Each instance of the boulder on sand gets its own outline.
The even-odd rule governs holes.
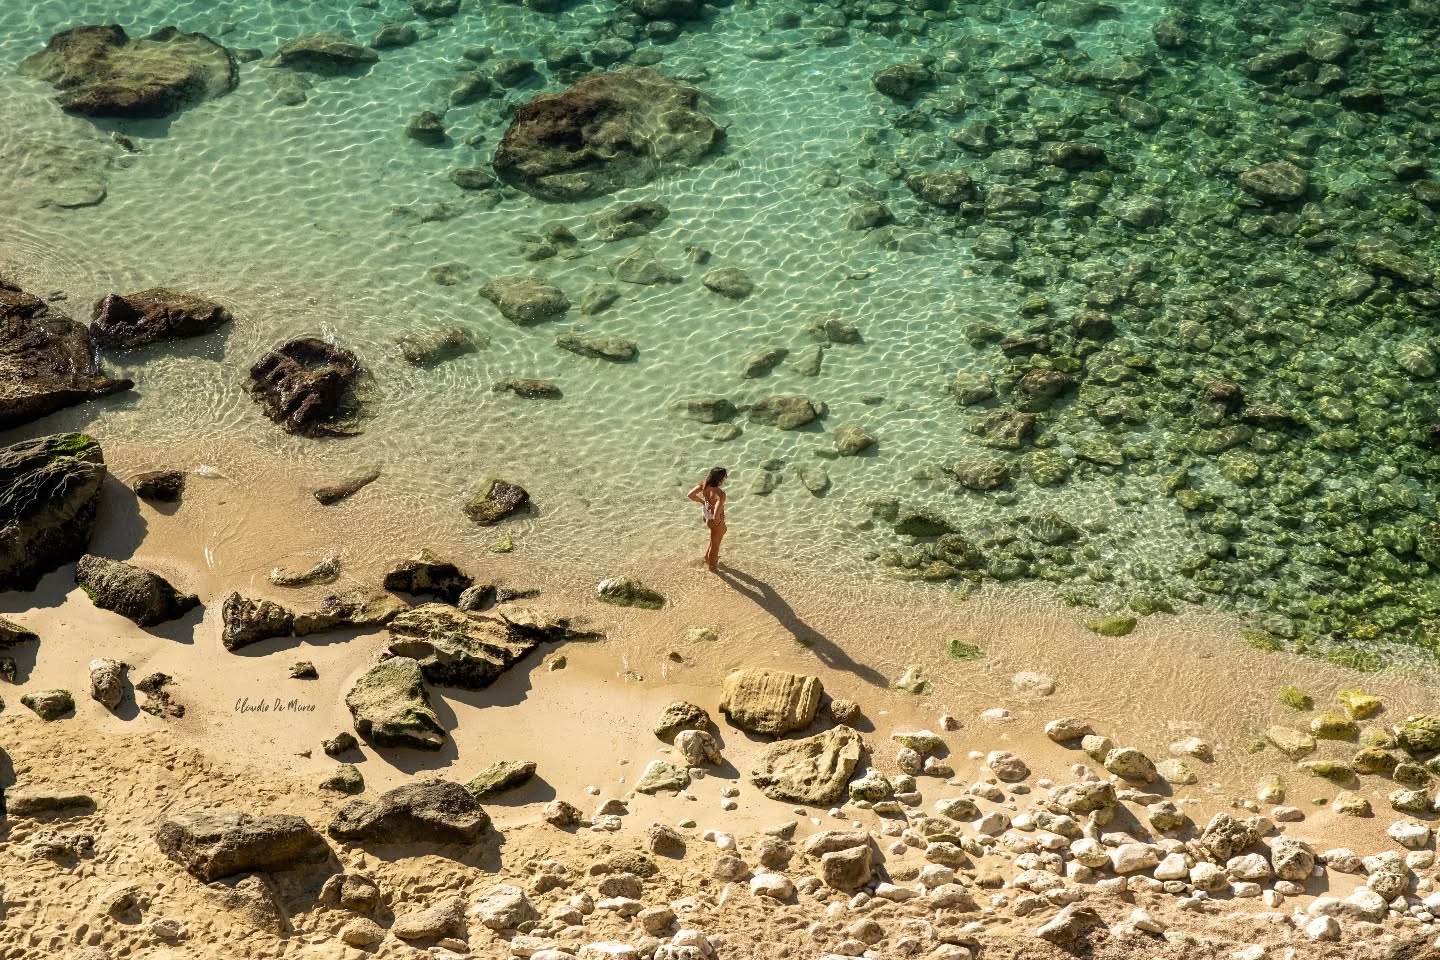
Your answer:
[[[430,703],[419,664],[408,657],[396,656],[381,661],[359,679],[346,696],[346,704],[352,715],[357,733],[378,746],[406,746],[432,750],[440,750],[446,735]]]
[[[107,708],[113,710],[122,702],[125,696],[125,675],[127,668],[126,664],[110,658],[98,658],[91,661],[88,668],[90,676],[90,693],[92,698]]]
[[[422,550],[419,554],[404,561],[386,573],[383,583],[385,589],[413,594],[434,596],[451,604],[457,602],[461,594],[473,584],[473,579],[452,563],[441,559],[427,550]]]
[[[308,436],[343,435],[355,432],[339,423],[355,414],[357,405],[353,391],[363,372],[359,359],[348,350],[314,337],[302,337],[283,343],[264,355],[251,367],[249,390],[268,417],[290,433]]]
[[[236,592],[230,592],[222,602],[222,642],[226,650],[233,652],[266,639],[290,636],[294,630],[294,614],[282,606],[272,601],[263,599],[257,600],[247,598]]]
[[[253,815],[232,810],[215,809],[188,812],[166,817],[158,823],[155,839],[162,852],[193,875],[207,883],[240,873],[281,870],[309,863],[324,862],[329,856],[329,848],[322,836],[302,817],[287,815]]]
[[[84,326],[0,277],[0,430],[22,425],[64,408],[134,386],[129,379],[113,379],[102,375],[91,336]]]
[[[749,732],[777,736],[808,727],[814,720],[824,690],[818,678],[781,671],[758,669],[746,669],[732,672],[725,678],[720,710],[734,725]]]
[[[490,819],[473,795],[463,785],[443,780],[422,780],[397,787],[372,800],[355,800],[337,812],[328,829],[336,839],[382,843],[431,842],[472,844],[489,829]]]
[[[0,448],[0,590],[34,590],[41,575],[84,554],[88,545],[106,472],[101,447],[89,436],[71,433],[33,439]]]
[[[180,593],[164,578],[146,569],[126,563],[86,554],[76,565],[75,580],[96,607],[117,613],[142,627],[150,627],[179,618],[200,604],[197,595]]]
[[[184,33],[171,26],[139,39],[131,39],[119,25],[83,25],[54,35],[43,50],[27,58],[19,67],[22,73],[51,83],[58,90],[57,101],[65,111],[93,117],[118,118],[163,118],[186,107],[231,92],[238,83],[238,67],[230,51],[201,33]]]
[[[852,728],[840,726],[808,738],[780,741],[767,746],[750,771],[750,781],[768,797],[779,801],[814,805],[829,805],[841,799],[861,757],[862,743],[860,736]]]
[[[5,618],[0,617],[0,651],[24,643],[37,642],[39,638],[37,634],[30,630]]]
[[[474,690],[484,688],[541,643],[567,640],[583,635],[571,630],[569,622],[562,618],[545,618],[517,612],[510,617],[469,612],[441,604],[425,604],[400,613],[388,624],[392,640],[388,650],[399,657],[414,659],[426,680],[434,684]]]
[[[465,784],[465,788],[477,799],[483,800],[522,786],[532,778],[537,768],[537,764],[533,762],[507,761],[493,761]]]
[[[93,338],[102,348],[125,349],[141,347],[158,341],[188,338],[204,335],[229,322],[232,316],[224,306],[199,296],[166,288],[152,288],[135,293],[108,295],[95,303],[90,331]]]
[[[591,198],[648,182],[668,165],[692,165],[700,161],[722,139],[722,130],[698,108],[700,93],[646,68],[624,68],[589,75],[559,93],[541,94],[517,110],[492,159],[495,172],[504,181],[546,201],[561,202]]]

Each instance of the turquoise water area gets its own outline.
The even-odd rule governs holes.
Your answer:
[[[732,519],[773,556],[821,571],[859,569],[954,584],[1041,581],[1072,603],[1145,613],[1200,602],[1243,613],[1261,644],[1289,642],[1368,666],[1387,642],[1434,649],[1440,543],[1432,484],[1436,469],[1437,212],[1440,208],[1440,3],[1396,3],[800,2],[705,4],[684,0],[465,2],[449,17],[422,3],[65,1],[0,7],[0,162],[12,173],[0,197],[0,264],[40,292],[63,292],[78,317],[99,294],[165,283],[222,299],[240,319],[225,335],[113,358],[109,366],[137,380],[138,392],[52,418],[157,451],[255,448],[319,477],[378,463],[397,538],[465,529],[458,506],[482,476],[498,473],[529,488],[540,512],[514,529],[558,560],[628,554],[696,524],[680,494],[713,462],[733,470]],[[702,91],[702,109],[727,129],[723,147],[701,162],[595,200],[548,204],[515,189],[461,190],[450,171],[487,167],[516,106],[598,69],[646,65]],[[61,28],[110,21],[139,36],[168,25],[204,33],[242,54],[237,89],[161,121],[95,122],[60,112],[49,86],[15,69]],[[352,348],[372,371],[363,436],[326,442],[289,437],[264,420],[243,389],[248,366],[276,341],[316,333]],[[411,23],[417,36],[353,75],[298,78],[264,59],[293,37],[328,30],[366,43],[391,23]],[[619,291],[610,308],[524,328],[508,322],[477,291],[493,276],[543,276],[578,302],[596,284]],[[745,421],[720,431],[674,414],[677,399],[710,394],[744,405],[781,393],[824,402],[825,418],[793,432]],[[456,326],[485,341],[485,348],[431,368],[410,367],[394,346],[403,334]],[[661,202],[670,212],[648,235],[601,243],[591,218],[631,200]],[[557,331],[635,339],[639,358],[616,365],[558,350]],[[616,280],[611,265],[639,250],[672,269],[679,281],[646,286]],[[745,271],[756,290],[738,302],[706,289],[700,276],[726,265]],[[492,390],[507,376],[553,379],[564,398],[531,401]],[[818,345],[808,327],[825,316],[856,326],[864,342]],[[448,139],[431,146],[406,136],[407,121],[425,109],[442,116]],[[878,441],[860,456],[834,456],[840,426],[858,426]],[[454,106],[457,78],[493,77],[494,95]],[[768,374],[741,377],[748,356],[775,347],[790,351]],[[578,239],[555,245],[556,223]]]

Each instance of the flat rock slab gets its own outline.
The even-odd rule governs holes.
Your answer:
[[[812,805],[829,805],[841,799],[860,759],[862,748],[861,737],[850,728],[841,726],[809,738],[781,741],[767,746],[750,772],[750,779],[769,799]]]
[[[323,837],[302,817],[287,815],[254,815],[232,810],[214,809],[183,813],[161,819],[154,838],[163,853],[199,879],[208,882],[242,873],[281,870],[326,860],[329,856],[329,848]]]
[[[71,815],[87,812],[95,807],[93,799],[86,793],[72,788],[50,784],[18,784],[4,792],[4,804],[7,815],[33,817],[39,815],[54,814]]]
[[[731,673],[725,678],[720,711],[736,726],[749,732],[777,736],[808,727],[814,720],[824,690],[818,678],[773,670],[740,670]]]
[[[21,73],[52,83],[58,91],[57,102],[66,111],[92,117],[119,118],[163,118],[189,106],[231,92],[238,84],[238,66],[230,51],[201,33],[184,33],[170,26],[141,39],[130,38],[118,24],[81,26],[54,35],[44,49],[22,62]]]
[[[573,628],[567,619],[542,616],[526,610],[517,610],[507,615],[489,615],[465,611],[442,604],[425,604],[400,613],[388,624],[392,640],[388,650],[398,656],[415,659],[425,679],[433,684],[469,689],[483,689],[542,643],[584,638],[592,635]]]
[[[338,812],[329,827],[330,834],[338,839],[382,843],[431,842],[473,844],[489,829],[490,819],[473,795],[463,785],[443,780],[427,780],[404,785],[389,791],[374,800],[354,800]]]
[[[405,746],[431,750],[440,750],[446,735],[430,702],[419,664],[416,660],[402,656],[395,656],[380,662],[360,678],[346,696],[346,704],[352,715],[358,733],[377,746]]]

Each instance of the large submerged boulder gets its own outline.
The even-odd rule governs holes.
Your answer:
[[[231,320],[229,310],[217,303],[197,295],[165,288],[152,288],[130,294],[109,294],[94,305],[90,334],[102,348],[127,349],[141,347],[158,341],[190,338],[206,334]]]
[[[336,839],[382,843],[434,842],[439,843],[474,843],[489,829],[490,819],[475,797],[461,784],[443,780],[426,780],[403,785],[386,792],[376,799],[352,801],[338,812],[329,826],[329,833]]]
[[[113,379],[102,374],[90,334],[84,326],[0,277],[0,429],[6,429],[38,419],[59,409],[134,386],[129,379]]]
[[[162,852],[197,878],[209,882],[240,873],[274,871],[327,860],[329,848],[323,837],[302,817],[289,815],[253,815],[232,810],[216,809],[187,812],[164,818],[158,823],[155,839]]]
[[[84,434],[63,434],[28,440],[0,449],[0,590],[29,590],[35,587],[41,575],[86,553],[106,472],[100,445]]]
[[[130,38],[122,27],[114,24],[80,26],[54,35],[43,50],[22,61],[20,72],[51,83],[58,90],[57,101],[64,111],[100,118],[162,118],[192,105],[231,92],[238,83],[237,63],[228,49],[200,33],[184,33],[171,26],[139,39]]]
[[[391,621],[388,628],[392,637],[388,650],[398,656],[416,661],[425,679],[434,684],[469,689],[483,689],[541,643],[562,641],[585,635],[572,629],[569,621],[517,611],[509,616],[491,616],[465,611],[441,604],[425,604],[403,612]]]
[[[337,34],[323,32],[299,37],[284,44],[269,61],[269,65],[326,75],[331,75],[363,72],[380,59],[379,55],[373,50],[353,40]]]
[[[591,198],[650,181],[668,164],[693,165],[711,151],[724,135],[714,121],[698,109],[700,93],[644,67],[592,74],[559,93],[540,95],[518,109],[494,156],[494,170],[501,179],[543,200],[561,202]]]
[[[180,593],[164,578],[146,569],[123,562],[86,554],[76,565],[76,582],[98,608],[118,613],[142,627],[148,627],[179,618],[200,604],[197,595]]]
[[[354,431],[343,424],[358,412],[354,389],[362,374],[362,367],[357,357],[348,350],[314,337],[302,337],[288,341],[271,350],[251,367],[250,391],[268,417],[290,433],[308,436],[343,435]]]
[[[446,734],[431,705],[419,664],[412,658],[396,656],[380,662],[360,678],[346,696],[346,704],[352,715],[357,732],[377,746],[405,746],[431,750],[441,749]]]

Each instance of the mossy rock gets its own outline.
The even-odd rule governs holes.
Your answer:
[[[663,595],[645,586],[636,579],[627,577],[605,579],[597,585],[597,596],[603,602],[618,606],[625,606],[654,610],[662,608],[666,601]]]
[[[1278,696],[1281,703],[1297,711],[1307,711],[1313,708],[1313,700],[1311,696],[1293,685],[1286,685],[1280,688]]]
[[[1134,630],[1138,622],[1136,618],[1127,616],[1109,616],[1091,619],[1086,622],[1086,628],[1099,635],[1109,637],[1120,637],[1128,635]]]
[[[1359,689],[1341,690],[1335,697],[1351,720],[1364,720],[1379,712],[1383,705],[1379,699]]]
[[[1278,652],[1284,649],[1284,644],[1277,638],[1267,633],[1260,631],[1249,630],[1242,632],[1241,637],[1249,646],[1264,652]]]
[[[70,691],[62,689],[51,689],[32,692],[22,696],[20,702],[46,721],[54,721],[74,712],[75,704]]]
[[[1440,716],[1425,714],[1409,716],[1394,728],[1399,744],[1404,750],[1412,755],[1440,751]]]
[[[984,651],[978,645],[961,640],[953,638],[947,643],[947,653],[953,659],[959,661],[972,661],[984,657]]]
[[[1414,789],[1428,788],[1432,780],[1432,774],[1423,766],[1413,762],[1402,760],[1391,773],[1392,779],[1404,786]]]
[[[520,786],[529,781],[535,773],[537,765],[533,762],[503,761],[491,763],[465,784],[465,788],[478,800],[484,800]]]
[[[1387,774],[1394,770],[1399,762],[1399,758],[1394,754],[1386,750],[1370,747],[1359,750],[1353,757],[1351,763],[1356,771],[1366,774]]]
[[[354,764],[344,763],[339,765],[333,773],[322,781],[319,786],[321,790],[328,790],[350,795],[362,793],[365,788],[363,776],[359,770]]]
[[[926,512],[908,512],[898,516],[894,524],[894,531],[898,534],[919,537],[936,537],[955,532],[953,527],[944,519]]]
[[[1317,739],[1338,740],[1347,740],[1355,738],[1358,734],[1358,727],[1351,719],[1340,713],[1332,711],[1326,711],[1318,715],[1311,720],[1310,727],[1311,732]]]
[[[1304,761],[1299,764],[1300,769],[1313,775],[1318,776],[1338,784],[1348,784],[1356,779],[1354,769],[1349,765],[1342,762],[1329,760],[1316,760],[1314,761]]]
[[[346,703],[354,719],[357,732],[378,746],[405,746],[438,751],[443,745],[446,735],[431,705],[418,661],[408,657],[396,656],[381,661],[359,678],[346,697]]]
[[[1361,746],[1386,750],[1395,749],[1398,745],[1398,741],[1392,732],[1381,727],[1370,726],[1362,729],[1360,736]]]

